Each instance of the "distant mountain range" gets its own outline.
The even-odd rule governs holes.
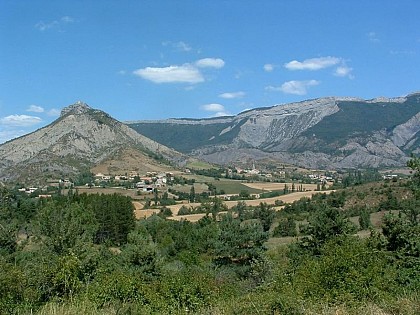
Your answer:
[[[131,170],[140,169],[147,163],[147,171],[161,163],[163,159],[179,163],[185,162],[186,156],[137,133],[126,125],[114,119],[102,111],[90,108],[87,104],[79,102],[63,109],[59,118],[47,126],[29,134],[0,145],[0,180],[9,180],[35,183],[50,177],[55,179],[64,177],[75,176],[83,172],[89,172],[91,168],[99,166],[107,161],[114,169],[109,171],[123,171],[122,167],[118,169],[118,164],[123,164]],[[134,162],[127,166],[128,156],[133,156]],[[110,163],[116,159],[120,161],[125,160],[125,163]]]
[[[213,163],[222,164],[229,164],[251,159],[257,160],[264,159],[277,160],[304,167],[325,169],[386,167],[401,166],[405,164],[411,153],[420,153],[420,93],[414,93],[405,97],[364,100],[356,98],[339,98],[333,97],[323,98],[265,108],[258,108],[244,112],[234,116],[205,119],[171,119],[155,121],[138,121],[128,122],[127,125],[142,134],[158,142],[179,151]]]
[[[166,160],[178,166],[184,165],[191,156],[211,163],[228,165],[242,162],[263,160],[321,169],[391,167],[405,165],[411,153],[420,154],[420,92],[404,97],[390,99],[382,98],[370,100],[331,97],[250,110],[234,116],[205,119],[171,119],[156,121],[136,121],[123,124],[102,111],[92,108],[81,102],[66,107],[56,121],[34,132],[0,145],[0,181],[9,180],[34,183],[41,179],[67,177],[94,170],[103,170],[109,173],[116,173],[130,170],[147,171],[161,168]]]

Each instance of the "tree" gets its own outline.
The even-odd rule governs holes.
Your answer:
[[[123,248],[121,253],[123,261],[127,263],[130,266],[137,270],[139,270],[143,273],[149,276],[157,275],[159,262],[158,252],[156,244],[152,240],[152,238],[145,228],[139,228],[129,233],[128,238],[127,244]]]
[[[254,211],[254,218],[256,218],[260,220],[262,224],[264,232],[268,232],[270,228],[275,216],[275,212],[271,206],[266,203],[260,203],[260,204]]]
[[[366,208],[365,208],[361,210],[359,217],[359,221],[360,229],[363,230],[369,229],[371,227],[370,214],[367,210]]]
[[[247,190],[241,190],[239,194],[240,199],[249,199],[250,197],[249,191]]]
[[[314,215],[309,219],[308,233],[310,237],[306,237],[300,242],[300,246],[309,250],[313,255],[318,255],[321,247],[328,241],[339,236],[351,234],[355,231],[355,226],[345,218],[342,212],[338,208],[331,207],[324,203],[321,203],[318,207]]]
[[[233,263],[241,265],[248,264],[254,259],[259,258],[264,248],[264,243],[268,238],[268,233],[264,232],[262,225],[258,220],[247,220],[242,222],[235,218],[229,213],[222,217],[222,219],[219,224],[219,234],[215,244],[214,254],[216,262],[220,264],[229,264]]]
[[[123,245],[127,240],[127,235],[134,227],[135,218],[134,217],[134,207],[130,198],[116,194],[110,195],[89,195],[83,194],[81,197],[81,201],[86,208],[92,208],[98,227],[95,237],[95,241],[98,243],[110,242],[116,245]]]
[[[98,226],[93,213],[91,209],[82,207],[80,204],[76,203],[60,205],[56,202],[50,202],[41,209],[38,214],[36,219],[38,232],[42,236],[41,240],[53,251],[60,254],[73,247],[79,242],[89,242],[93,241],[93,237],[97,230]]]
[[[247,206],[245,202],[243,201],[238,201],[236,206],[234,206],[233,210],[237,215],[238,219],[242,221],[245,220],[246,216],[246,212]]]
[[[278,236],[282,237],[291,236],[296,236],[297,232],[296,227],[297,229],[296,223],[294,219],[290,217],[287,218],[279,221],[279,223],[273,232],[273,236]]]
[[[223,203],[222,199],[215,197],[214,197],[211,203],[211,207],[210,209],[213,219],[216,220],[216,217],[218,213],[222,211],[226,211],[227,209],[226,205]]]
[[[191,187],[190,191],[189,200],[192,204],[195,200],[195,192],[194,183]]]
[[[8,224],[4,222],[0,222],[0,254],[3,252],[10,253],[14,252],[16,248],[17,244],[16,242],[17,240],[17,231],[18,229],[16,225],[12,223]]]

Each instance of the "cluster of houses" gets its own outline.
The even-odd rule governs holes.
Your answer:
[[[40,187],[23,187],[18,189],[19,192],[21,192],[25,193],[29,195],[35,192],[44,192],[48,191],[48,187],[54,187],[59,188],[57,187],[66,188],[70,188],[74,186],[74,183],[68,179],[49,179],[51,180],[47,180],[47,185]],[[39,197],[49,197],[52,195],[43,195],[39,194]]]
[[[333,181],[333,177],[324,175],[325,174],[309,174],[308,177],[313,180],[316,180],[321,183],[325,183],[329,181]]]
[[[385,174],[384,176],[383,174],[383,179],[385,180],[389,180],[398,179],[398,175],[396,174]]]
[[[113,181],[118,182],[132,182],[136,188],[140,191],[147,192],[152,192],[156,188],[165,187],[169,181],[170,182],[174,180],[174,174],[169,172],[167,173],[147,172],[146,175],[141,175],[133,171],[125,175],[114,175],[116,176],[106,175],[101,173],[95,174],[94,178],[96,183]]]

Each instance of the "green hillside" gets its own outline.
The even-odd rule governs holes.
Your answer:
[[[324,141],[329,144],[338,141],[342,140],[351,136],[366,136],[371,134],[372,132],[385,129],[390,131],[394,127],[405,122],[416,114],[420,108],[420,99],[416,96],[409,96],[404,103],[383,102],[373,103],[350,101],[342,101],[337,104],[340,109],[337,113],[326,117],[320,122],[307,130],[301,135],[311,137],[315,137]]]
[[[228,144],[237,136],[242,122],[234,127],[230,132],[219,135],[223,130],[230,127],[232,123],[219,123],[216,122],[212,124],[185,124],[163,123],[139,123],[127,124],[132,128],[139,133],[156,141],[181,152],[187,153],[199,147],[218,144]]]

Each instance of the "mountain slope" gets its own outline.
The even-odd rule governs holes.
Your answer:
[[[411,152],[419,152],[420,114],[420,94],[416,93],[404,97],[391,99],[381,98],[370,100],[363,100],[355,98],[338,98],[330,97],[264,108],[259,108],[241,113],[236,116],[201,120],[175,119],[159,121],[140,121],[127,123],[134,129],[153,139],[186,153],[192,154],[213,163],[232,163],[246,158],[257,159],[268,158],[312,168],[334,168],[379,167],[403,165]],[[159,129],[159,134],[152,132]]]
[[[136,132],[126,125],[114,119],[102,111],[93,109],[83,103],[79,102],[64,109],[58,119],[49,125],[32,133],[8,142],[0,146],[0,174],[3,179],[22,180],[33,181],[38,178],[65,176],[73,175],[85,171],[98,164],[109,159],[127,149],[133,149],[156,158],[164,158],[177,163],[186,159],[183,155]]]

